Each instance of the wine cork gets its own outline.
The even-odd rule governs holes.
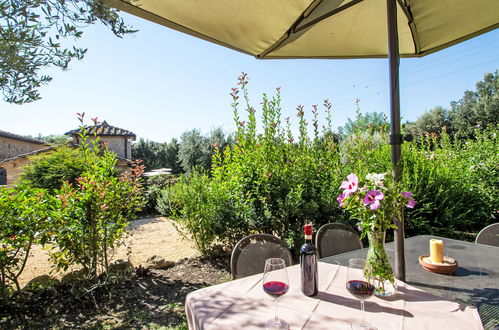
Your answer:
[[[443,246],[443,241],[441,240],[435,239],[431,239],[430,242],[430,259],[432,263],[443,263],[444,261]]]

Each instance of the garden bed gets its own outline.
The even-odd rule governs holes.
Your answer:
[[[77,282],[71,285],[58,285],[52,288],[25,292],[24,296],[15,298],[11,306],[0,306],[0,328],[5,329],[181,329],[187,329],[184,311],[185,296],[192,291],[229,280],[228,258],[220,259],[187,258],[179,261],[171,268],[164,270],[137,271],[123,279],[102,278],[89,282]]]

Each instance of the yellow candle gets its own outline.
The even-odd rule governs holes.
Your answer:
[[[443,263],[443,256],[444,258],[443,251],[443,241],[441,240],[435,239],[431,239],[430,242],[430,259],[432,263]]]

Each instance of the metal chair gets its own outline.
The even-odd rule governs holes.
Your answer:
[[[489,245],[499,247],[499,223],[494,223],[482,229],[478,234],[476,238],[475,243]]]
[[[347,252],[354,250],[363,248],[363,245],[356,231],[349,226],[341,223],[328,223],[319,228],[316,235],[316,246],[318,250],[320,259],[322,258]]]
[[[289,267],[292,263],[292,257],[290,251],[283,241],[276,237],[268,234],[255,234],[244,237],[237,243],[232,252],[231,259],[231,272],[234,279],[240,278],[264,272],[265,261],[269,258],[282,258]]]

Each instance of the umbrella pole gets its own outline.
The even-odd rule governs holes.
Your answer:
[[[397,21],[397,9],[396,4],[397,0],[387,0],[387,15],[388,37],[388,50],[390,81],[390,104],[391,128],[390,143],[392,146],[392,172],[395,182],[401,181],[402,164],[400,163],[402,138],[400,131],[400,110],[399,87],[399,51]],[[404,221],[393,220],[398,227],[395,231],[394,240],[395,238],[395,277],[401,281],[405,281],[405,267],[404,244]]]

